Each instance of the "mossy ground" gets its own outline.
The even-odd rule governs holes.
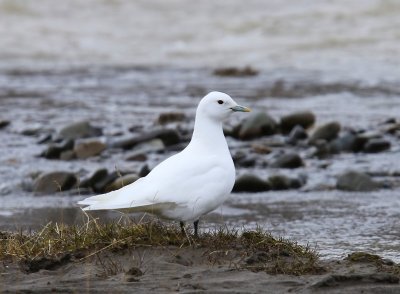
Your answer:
[[[173,246],[183,250],[189,248],[200,248],[206,251],[205,256],[210,263],[218,263],[225,259],[231,258],[235,260],[234,267],[238,269],[247,269],[253,271],[264,271],[271,274],[291,274],[295,275],[320,273],[324,270],[318,265],[318,255],[310,248],[282,238],[274,238],[268,233],[261,230],[239,232],[225,228],[217,229],[201,234],[196,238],[192,237],[191,232],[183,235],[176,225],[167,225],[153,221],[143,223],[125,222],[118,222],[103,224],[95,219],[89,219],[85,224],[71,226],[55,223],[49,223],[39,231],[28,233],[0,233],[0,260],[9,260],[25,264],[39,261],[45,267],[57,266],[70,261],[69,256],[73,255],[79,259],[85,259],[105,251],[114,251],[144,247],[149,248],[154,247]]]

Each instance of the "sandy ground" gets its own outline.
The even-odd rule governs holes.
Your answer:
[[[289,275],[271,275],[264,272],[255,272],[241,267],[247,261],[233,252],[210,252],[205,248],[188,248],[184,249],[175,247],[149,248],[143,248],[114,250],[100,253],[84,258],[78,255],[72,256],[68,255],[57,261],[44,261],[40,264],[4,262],[0,265],[0,293],[133,293],[170,293],[174,292],[191,293],[342,293],[400,293],[399,276],[393,273],[398,266],[388,261],[380,263],[372,261],[351,262],[347,260],[326,261],[321,262],[322,274],[297,276]],[[218,258],[210,258],[213,254]],[[38,267],[47,268],[38,270]]]

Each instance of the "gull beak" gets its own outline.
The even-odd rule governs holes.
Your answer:
[[[237,105],[235,106],[230,108],[232,111],[237,112],[250,112],[251,110],[252,109],[243,106]]]

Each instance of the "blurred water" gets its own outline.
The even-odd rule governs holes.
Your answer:
[[[361,77],[366,81],[379,79],[398,80],[399,74],[400,34],[398,28],[400,24],[400,3],[395,0],[343,0],[317,1],[261,0],[218,2],[209,0],[198,2],[180,0],[164,1],[75,0],[65,1],[56,5],[50,0],[0,0],[0,65],[14,67],[18,65],[23,67],[54,64],[171,65],[185,67],[211,67],[233,65],[250,65],[260,68],[276,69],[281,68],[338,72],[343,77]]]

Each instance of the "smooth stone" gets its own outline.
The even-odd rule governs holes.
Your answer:
[[[143,162],[148,160],[148,156],[144,153],[139,151],[140,152],[135,152],[131,154],[128,155],[125,160],[128,161],[136,161]]]
[[[300,179],[292,178],[290,178],[284,175],[273,175],[268,178],[268,183],[270,184],[271,190],[282,190],[297,189],[303,186],[304,184]]]
[[[158,123],[162,125],[163,125],[175,122],[179,122],[185,120],[186,117],[184,113],[178,112],[170,112],[166,113],[161,113],[158,118]]]
[[[336,185],[337,189],[341,190],[350,191],[373,191],[379,189],[380,186],[378,182],[373,181],[371,177],[365,173],[354,171],[347,171],[338,177]]]
[[[280,156],[272,162],[271,167],[276,168],[296,168],[300,167],[304,165],[304,163],[302,159],[298,154],[294,153],[287,153]]]
[[[257,75],[259,72],[255,69],[249,66],[246,66],[242,68],[234,67],[232,67],[218,68],[213,71],[214,75],[225,77],[235,77],[252,76]]]
[[[384,139],[370,139],[372,140],[368,140],[363,149],[364,152],[369,153],[376,153],[388,150],[391,146],[391,143],[388,141]]]
[[[234,164],[237,166],[246,167],[251,167],[255,166],[256,162],[256,159],[253,157],[248,157],[244,152],[240,151],[237,151],[233,157]]]
[[[52,135],[50,134],[44,134],[40,136],[37,141],[37,144],[42,144],[51,142],[52,138]]]
[[[81,142],[75,146],[74,151],[78,159],[84,159],[101,154],[106,148],[106,144],[100,141],[96,140],[92,140],[90,141]]]
[[[309,142],[310,144],[314,144],[317,140],[324,140],[328,142],[336,138],[340,132],[341,126],[338,122],[332,122],[325,124],[317,128],[310,138]]]
[[[101,128],[92,126],[88,121],[79,121],[81,122],[76,122],[65,127],[60,130],[59,135],[61,138],[68,139],[79,139],[93,137],[101,136],[103,133]]]
[[[160,139],[159,138],[155,138],[148,141],[142,142],[135,146],[134,150],[138,152],[146,152],[144,153],[163,151],[165,148],[164,142]]]
[[[73,173],[60,171],[58,172],[52,172],[44,174],[38,177],[35,182],[33,188],[34,192],[41,194],[50,194],[64,191],[68,190],[72,188],[76,185],[77,181],[76,177]]]
[[[108,170],[103,168],[95,171],[85,179],[81,181],[79,186],[85,188],[92,188],[94,187],[96,183],[103,181],[108,175]]]
[[[67,150],[72,150],[74,147],[74,140],[70,139],[69,140],[65,140],[60,143],[56,144],[50,144],[47,148],[40,156],[49,159],[59,159],[62,152],[69,151]]]
[[[150,172],[151,170],[147,164],[146,164],[140,169],[139,173],[139,177],[143,177],[147,176]]]
[[[38,127],[33,127],[25,129],[21,131],[21,134],[25,136],[38,136],[44,133],[44,134],[48,134],[53,132],[53,130],[48,128],[45,128],[41,126],[36,126]]]
[[[104,191],[109,192],[120,189],[121,188],[134,182],[140,178],[137,174],[127,174],[123,176],[118,178],[115,180],[104,189],[106,190]]]
[[[324,140],[319,140],[315,141],[313,145],[314,145],[315,151],[313,151],[312,156],[314,156],[320,159],[326,158],[330,156],[331,156],[331,151],[330,147],[326,141]]]
[[[256,153],[259,154],[270,154],[272,151],[272,149],[268,146],[264,144],[255,143],[251,145],[252,150]]]
[[[356,135],[352,132],[345,132],[344,134],[335,139],[329,143],[329,146],[330,152],[336,154],[342,152],[355,152],[359,149]]]
[[[241,176],[237,179],[236,180],[232,191],[235,192],[259,192],[266,191],[270,190],[270,186],[268,182],[265,181],[254,175],[248,174],[246,174]]]
[[[393,135],[397,132],[400,131],[400,123],[394,123],[392,124],[387,125],[383,128],[383,132],[389,134]]]
[[[241,125],[238,132],[238,138],[244,140],[248,140],[264,136],[272,135],[277,132],[277,123],[274,118],[267,114],[263,112],[259,112],[253,114],[245,120]]]
[[[161,130],[157,130],[142,134],[114,141],[110,146],[114,148],[131,149],[137,145],[144,142],[152,140],[157,138],[162,140],[165,146],[169,146],[177,144],[181,142],[180,134],[175,130],[171,129],[163,129]]]
[[[63,151],[60,155],[60,160],[64,160],[67,161],[72,160],[76,158],[76,155],[74,151],[72,150],[65,150],[67,151]]]
[[[10,121],[4,120],[0,120],[0,129],[2,129],[8,126],[9,124],[10,126]]]
[[[104,177],[93,183],[92,187],[95,192],[100,193],[104,193],[107,186],[113,182],[119,177],[122,175],[118,172],[114,171],[114,172],[108,174]]]
[[[287,142],[290,144],[296,144],[298,141],[307,139],[308,138],[308,134],[307,133],[303,127],[299,125],[296,125],[290,132]]]
[[[307,129],[312,126],[315,122],[316,119],[314,114],[310,111],[299,111],[301,112],[296,112],[282,117],[280,123],[280,125],[282,133],[286,134],[290,133],[293,129],[293,128],[297,126],[301,126],[303,129]]]

